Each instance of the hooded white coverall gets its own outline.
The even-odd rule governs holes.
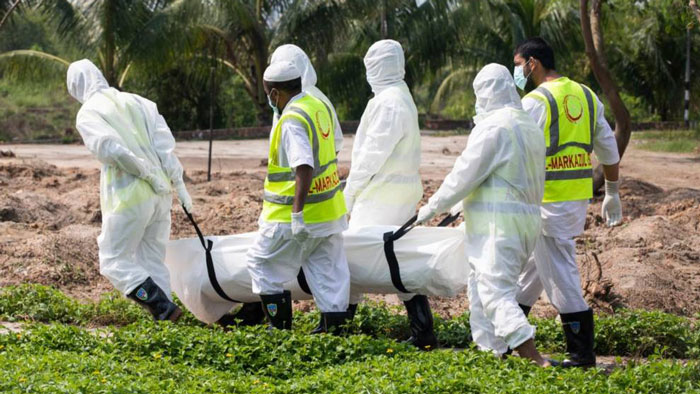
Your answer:
[[[585,200],[544,203],[541,208],[542,232],[535,251],[520,278],[520,287],[517,299],[521,305],[533,306],[545,288],[549,299],[559,313],[572,313],[584,311],[590,308],[583,297],[576,257],[575,237],[583,233],[589,201]],[[613,165],[620,161],[616,139],[604,115],[604,106],[594,94],[597,110],[597,116],[593,139],[593,150],[600,164]],[[526,97],[522,100],[523,107],[535,121],[542,131],[546,125],[547,117],[546,105],[534,98]]]
[[[292,44],[286,44],[280,46],[272,53],[270,62],[271,64],[280,61],[288,61],[293,63],[301,73],[302,83],[302,91],[303,91],[323,101],[330,109],[332,114],[334,125],[334,137],[336,152],[341,152],[344,141],[341,126],[334,106],[325,94],[315,86],[317,82],[317,75],[309,58],[305,52],[297,46]],[[273,125],[277,123],[280,115],[275,113],[273,120]]]
[[[471,133],[466,147],[439,189],[430,199],[427,205],[430,211],[436,214],[447,211],[462,199],[467,241],[466,252],[470,268],[469,289],[471,312],[470,322],[473,339],[480,349],[502,354],[510,347],[515,348],[534,336],[535,331],[516,302],[517,282],[520,274],[534,248],[540,229],[539,207],[543,196],[545,173],[544,168],[545,144],[542,132],[523,109],[509,70],[502,65],[489,64],[480,71],[473,83],[476,99],[475,126]]]
[[[165,252],[170,233],[171,183],[173,183],[183,204],[191,206],[191,200],[184,186],[182,166],[174,153],[175,140],[163,117],[158,112],[156,104],[137,95],[119,91],[110,87],[100,71],[92,62],[84,59],[71,64],[67,73],[67,87],[70,94],[82,104],[76,119],[76,126],[86,146],[102,164],[100,183],[102,230],[98,238],[100,271],[118,290],[127,295],[150,277],[171,299],[169,271],[164,264]]]
[[[420,134],[417,109],[407,85],[403,80],[405,60],[402,46],[394,40],[381,40],[372,45],[364,58],[367,80],[374,94],[362,115],[353,146],[351,166],[345,189],[346,205],[350,214],[350,227],[357,227],[371,225],[402,225],[415,215],[417,205],[423,194],[423,190],[419,170],[421,157]],[[415,294],[398,293],[400,299],[409,301]],[[360,300],[361,294],[351,294],[351,303],[355,304]]]

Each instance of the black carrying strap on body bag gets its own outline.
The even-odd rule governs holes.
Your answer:
[[[309,286],[307,281],[302,267],[299,271],[297,278],[298,285],[300,286],[301,290],[307,294],[312,295],[312,293]]]
[[[182,206],[183,210],[193,226],[202,245],[205,251],[208,276],[213,288],[220,297],[228,301],[236,303],[242,303],[240,301],[233,299],[226,294],[220,285],[217,279],[211,253],[213,246],[213,240],[205,239],[201,231],[190,212]]]
[[[414,226],[414,224],[417,220],[417,214],[394,232],[388,232],[383,234],[385,256],[387,260],[390,272],[391,280],[395,288],[403,293],[413,293],[406,289],[402,282],[401,277],[399,264],[394,249],[394,242],[398,240],[410,231]],[[438,227],[445,227],[454,222],[459,218],[460,214],[449,215],[442,220],[438,225]]]

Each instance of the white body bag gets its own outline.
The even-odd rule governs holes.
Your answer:
[[[346,231],[343,235],[353,290],[363,293],[388,294],[402,292],[431,296],[454,297],[466,288],[468,280],[468,266],[465,253],[465,234],[462,229],[443,227],[409,227],[415,219],[400,228],[396,226],[368,226]],[[246,256],[248,250],[258,233],[248,233],[204,238],[192,217],[188,214],[198,234],[198,238],[172,240],[168,243],[165,262],[169,270],[172,289],[188,310],[204,323],[212,323],[218,320],[238,303],[260,301],[260,297],[252,292]],[[313,299],[301,269],[297,278],[285,284],[285,289],[290,290],[294,300]]]

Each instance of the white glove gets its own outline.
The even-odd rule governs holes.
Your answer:
[[[175,188],[178,198],[180,202],[189,213],[193,213],[193,209],[192,200],[183,182],[176,184]]]
[[[291,221],[292,233],[293,237],[297,242],[302,243],[307,240],[310,234],[309,230],[305,225],[303,217],[303,210],[302,212],[292,213],[291,217]]]
[[[152,173],[143,178],[147,182],[148,182],[156,194],[160,195],[164,195],[172,192],[171,184],[164,179],[164,178]]]
[[[434,217],[437,214],[429,208],[428,205],[424,205],[424,206],[420,208],[417,217],[417,221],[416,219],[415,225],[420,225],[428,221]]]
[[[611,181],[605,180],[605,197],[602,204],[602,216],[608,226],[611,227],[621,224],[622,220],[622,216],[621,201],[619,195],[619,181]]]
[[[459,215],[463,210],[463,203],[464,202],[460,201],[451,208],[449,212],[450,215],[453,216]]]

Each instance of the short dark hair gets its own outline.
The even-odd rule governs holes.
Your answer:
[[[519,55],[525,59],[528,60],[533,57],[540,61],[544,67],[551,70],[555,70],[555,65],[554,52],[550,45],[542,37],[533,37],[527,39],[519,44],[514,51],[514,56]]]
[[[270,90],[274,88],[287,93],[293,93],[301,91],[302,85],[301,78],[297,78],[287,81],[279,82],[265,81],[265,82]]]

